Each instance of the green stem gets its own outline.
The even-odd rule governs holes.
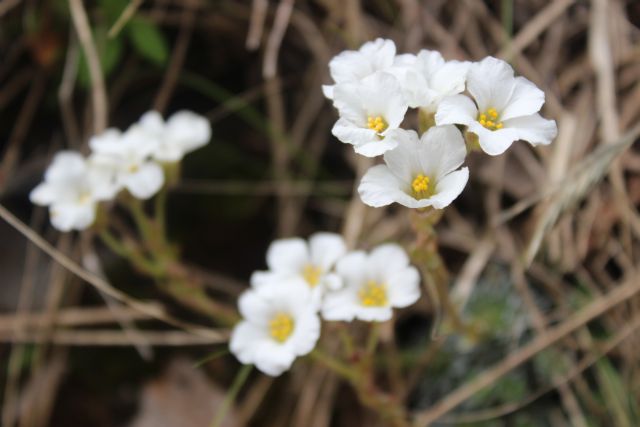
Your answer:
[[[163,187],[155,197],[154,209],[155,223],[158,236],[164,244],[167,240],[166,231],[166,207],[167,195],[168,191],[166,187]]]
[[[220,426],[236,398],[240,390],[248,378],[253,366],[251,365],[244,365],[236,376],[230,388],[221,404],[219,406],[210,427],[218,427]]]
[[[343,378],[355,385],[362,379],[357,370],[354,369],[341,361],[330,356],[315,348],[309,355],[312,358]]]
[[[116,254],[128,260],[138,269],[146,274],[156,278],[162,275],[162,268],[155,263],[148,259],[141,253],[139,249],[129,246],[123,243],[117,238],[110,233],[107,229],[104,229],[99,232],[99,237],[107,247]]]
[[[380,328],[378,324],[373,321],[370,326],[370,329],[366,347],[366,354],[370,357],[372,357],[374,353],[378,343]]]

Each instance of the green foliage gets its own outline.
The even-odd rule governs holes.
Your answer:
[[[134,17],[127,26],[127,33],[134,48],[143,57],[157,65],[164,65],[168,59],[169,53],[169,49],[168,44],[164,36],[155,24],[148,20],[141,17]]]
[[[123,51],[123,45],[120,38],[107,38],[106,28],[102,27],[96,27],[93,34],[97,49],[101,67],[104,76],[108,77],[121,60]],[[78,73],[78,80],[80,85],[84,87],[90,86],[91,80],[86,57],[81,49],[80,56],[80,61]]]

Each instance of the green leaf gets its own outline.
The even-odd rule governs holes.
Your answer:
[[[108,39],[104,28],[98,27],[95,31],[93,35],[96,45],[100,61],[102,71],[104,76],[107,78],[121,60],[123,48],[121,38]],[[86,58],[83,51],[81,50],[79,62],[78,79],[79,84],[84,87],[90,86],[91,81]]]
[[[117,20],[123,12],[128,5],[129,1],[125,0],[101,0],[99,3],[101,9],[104,13],[108,19],[109,25],[113,25]]]
[[[158,65],[164,65],[168,59],[169,51],[168,44],[163,34],[153,22],[141,17],[134,17],[127,26],[129,36],[134,48],[138,51],[138,53],[150,61]]]

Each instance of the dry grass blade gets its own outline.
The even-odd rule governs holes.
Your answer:
[[[75,346],[132,346],[132,338],[126,331],[114,330],[54,330],[46,338],[37,333],[28,333],[17,336],[10,334],[0,334],[0,341],[18,343],[40,343],[47,342],[58,345]],[[201,336],[179,331],[137,331],[143,338],[146,345],[157,346],[174,346],[207,345],[217,344],[227,342],[223,336]]]
[[[573,172],[561,183],[556,184],[550,193],[551,197],[544,206],[544,210],[537,222],[529,244],[525,252],[524,260],[526,265],[530,265],[535,257],[546,234],[553,226],[561,214],[585,197],[588,191],[605,176],[611,163],[640,136],[640,125],[637,125],[618,141],[612,144],[601,146],[574,168]],[[535,197],[544,198],[544,194]],[[505,214],[509,217],[513,212]],[[501,217],[504,221],[505,213]],[[521,205],[516,212],[521,210]]]
[[[45,240],[29,227],[7,210],[4,206],[0,205],[0,216],[13,227],[27,238],[63,267],[104,293],[125,304],[132,308],[164,322],[182,329],[196,335],[211,339],[226,339],[226,333],[223,331],[215,330],[194,325],[178,320],[158,309],[157,305],[145,303],[132,297],[113,287],[107,282],[99,277],[92,274],[83,268],[67,256],[54,248]]]
[[[81,0],[69,0],[69,5],[72,18],[83,50],[86,57],[92,85],[92,95],[94,120],[93,125],[94,133],[99,134],[106,128],[108,120],[108,105],[104,79],[97,50],[93,39],[86,11]]]

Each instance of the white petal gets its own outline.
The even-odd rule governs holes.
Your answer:
[[[545,145],[549,144],[557,135],[557,126],[554,120],[549,120],[545,119],[538,114],[533,114],[533,115],[515,118],[504,122],[505,127],[512,128],[517,131],[519,139],[526,141],[534,145],[540,144]]]
[[[430,80],[430,86],[440,95],[440,99],[437,99],[438,103],[444,96],[449,96],[463,92],[465,90],[466,76],[471,63],[468,62],[452,61],[447,62],[433,74]]]
[[[207,144],[211,137],[211,126],[209,120],[202,116],[190,111],[183,110],[172,115],[167,122],[167,140],[183,147],[183,152],[188,153]]]
[[[537,113],[545,102],[545,93],[530,81],[523,77],[516,77],[515,84],[513,92],[506,106],[500,112],[500,120],[505,121],[513,118],[530,115]]]
[[[275,284],[281,281],[282,274],[271,271],[256,271],[251,274],[250,281],[251,286],[257,289],[262,286],[266,286],[271,284]]]
[[[260,342],[256,349],[255,365],[257,369],[270,376],[278,376],[290,368],[295,359],[295,356],[287,347],[280,345],[274,341],[265,340]]]
[[[374,130],[361,127],[341,117],[336,123],[332,129],[332,134],[342,142],[358,146],[372,142],[380,142]]]
[[[422,172],[418,158],[417,151],[420,145],[418,135],[415,131],[411,130],[397,129],[388,132],[389,137],[392,137],[398,141],[398,146],[393,150],[385,153],[384,160],[390,170],[404,185],[408,186],[417,174]]]
[[[324,272],[328,272],[332,268],[336,261],[346,253],[346,246],[342,236],[334,233],[320,232],[312,235],[309,239],[310,262],[314,265],[320,267]]]
[[[473,102],[467,97],[463,95],[454,95],[443,99],[439,104],[435,117],[436,125],[457,124],[468,125],[476,120],[478,113],[477,109]]]
[[[306,355],[313,350],[320,336],[321,322],[315,311],[309,310],[305,315],[297,317],[295,320],[295,330],[293,334],[290,338],[294,353],[298,356]]]
[[[402,247],[396,244],[389,243],[378,246],[374,249],[369,256],[367,264],[369,270],[375,270],[377,274],[375,275],[381,280],[386,280],[394,275],[396,272],[404,270],[409,264],[409,260],[408,256]]]
[[[333,100],[334,95],[333,93],[334,89],[334,85],[322,85],[322,91],[324,96],[328,99]]]
[[[485,128],[477,122],[473,122],[468,126],[468,131],[475,133],[478,137],[479,144],[482,150],[486,153],[493,156],[501,154],[509,148],[513,142],[519,139],[519,136],[517,130],[511,129],[506,126],[502,129],[493,131]]]
[[[358,188],[358,192],[364,204],[374,207],[378,207],[385,206],[402,199],[403,192],[401,188],[404,184],[392,173],[386,165],[377,165],[369,169],[363,177]]]
[[[241,315],[249,322],[255,325],[266,325],[269,321],[274,311],[274,310],[269,301],[262,293],[255,290],[247,290],[238,298],[238,308]]]
[[[148,162],[139,167],[138,171],[125,177],[123,182],[125,186],[134,197],[141,199],[147,199],[154,195],[164,184],[164,174],[162,168],[157,164],[152,162]]]
[[[84,157],[80,153],[72,151],[63,151],[56,154],[51,164],[47,169],[45,173],[45,181],[53,182],[70,180],[74,181],[85,173],[86,169],[86,162]]]
[[[30,201],[35,204],[42,206],[46,206],[52,203],[57,199],[58,195],[57,189],[54,185],[45,182],[40,184],[31,191],[29,195]]]
[[[461,133],[458,128],[452,125],[431,127],[427,132],[422,135],[420,149],[418,153],[422,171],[425,175],[433,177],[437,179],[461,166],[465,159],[467,153],[465,143]]]
[[[343,283],[342,278],[338,275],[334,273],[329,273],[323,277],[323,285],[326,289],[334,291],[342,288],[343,287]]]
[[[391,307],[374,307],[356,306],[355,317],[360,320],[374,322],[382,322],[387,321],[391,319],[393,314]]]
[[[50,209],[50,219],[53,226],[57,229],[61,231],[67,232],[71,230],[83,230],[92,225],[95,219],[95,204],[91,203],[79,204],[53,204]]]
[[[140,126],[147,131],[156,134],[162,134],[165,130],[165,124],[164,120],[159,112],[155,111],[149,111],[142,116],[139,121]]]
[[[441,209],[447,206],[460,195],[467,183],[469,176],[468,168],[464,167],[464,168],[450,173],[440,180],[436,185],[436,192],[430,199],[434,208]]]
[[[267,252],[267,264],[270,270],[277,272],[298,274],[309,261],[308,247],[305,241],[299,238],[288,238],[274,241],[270,246]]]
[[[374,140],[361,144],[355,145],[354,148],[355,152],[364,156],[369,157],[375,157],[383,154],[392,150],[397,147],[398,141],[391,135],[379,140],[377,136],[374,136]]]
[[[256,350],[260,342],[266,339],[264,330],[249,322],[245,321],[241,321],[233,329],[230,340],[230,350],[238,359],[242,364],[253,364],[256,358]]]
[[[93,152],[104,154],[121,154],[121,144],[120,144],[122,133],[118,129],[110,128],[101,133],[90,138],[89,143],[90,147]]]
[[[321,314],[324,319],[330,321],[350,321],[354,320],[357,301],[355,300],[352,289],[344,289],[343,290],[327,293],[322,304]]]
[[[402,308],[414,304],[419,298],[421,293],[419,284],[420,282],[420,277],[416,268],[412,267],[409,267],[395,273],[387,282],[387,287],[390,304],[394,307]]]
[[[473,63],[470,67],[467,76],[467,88],[476,101],[479,110],[484,111],[490,108],[496,108],[499,112],[507,105],[515,86],[515,80],[513,76],[513,70],[509,64],[502,60],[492,57],[488,57],[477,63]]]
[[[367,255],[362,251],[354,251],[348,253],[339,260],[336,266],[336,273],[342,277],[348,287],[358,285],[361,283],[365,276],[367,265]]]

